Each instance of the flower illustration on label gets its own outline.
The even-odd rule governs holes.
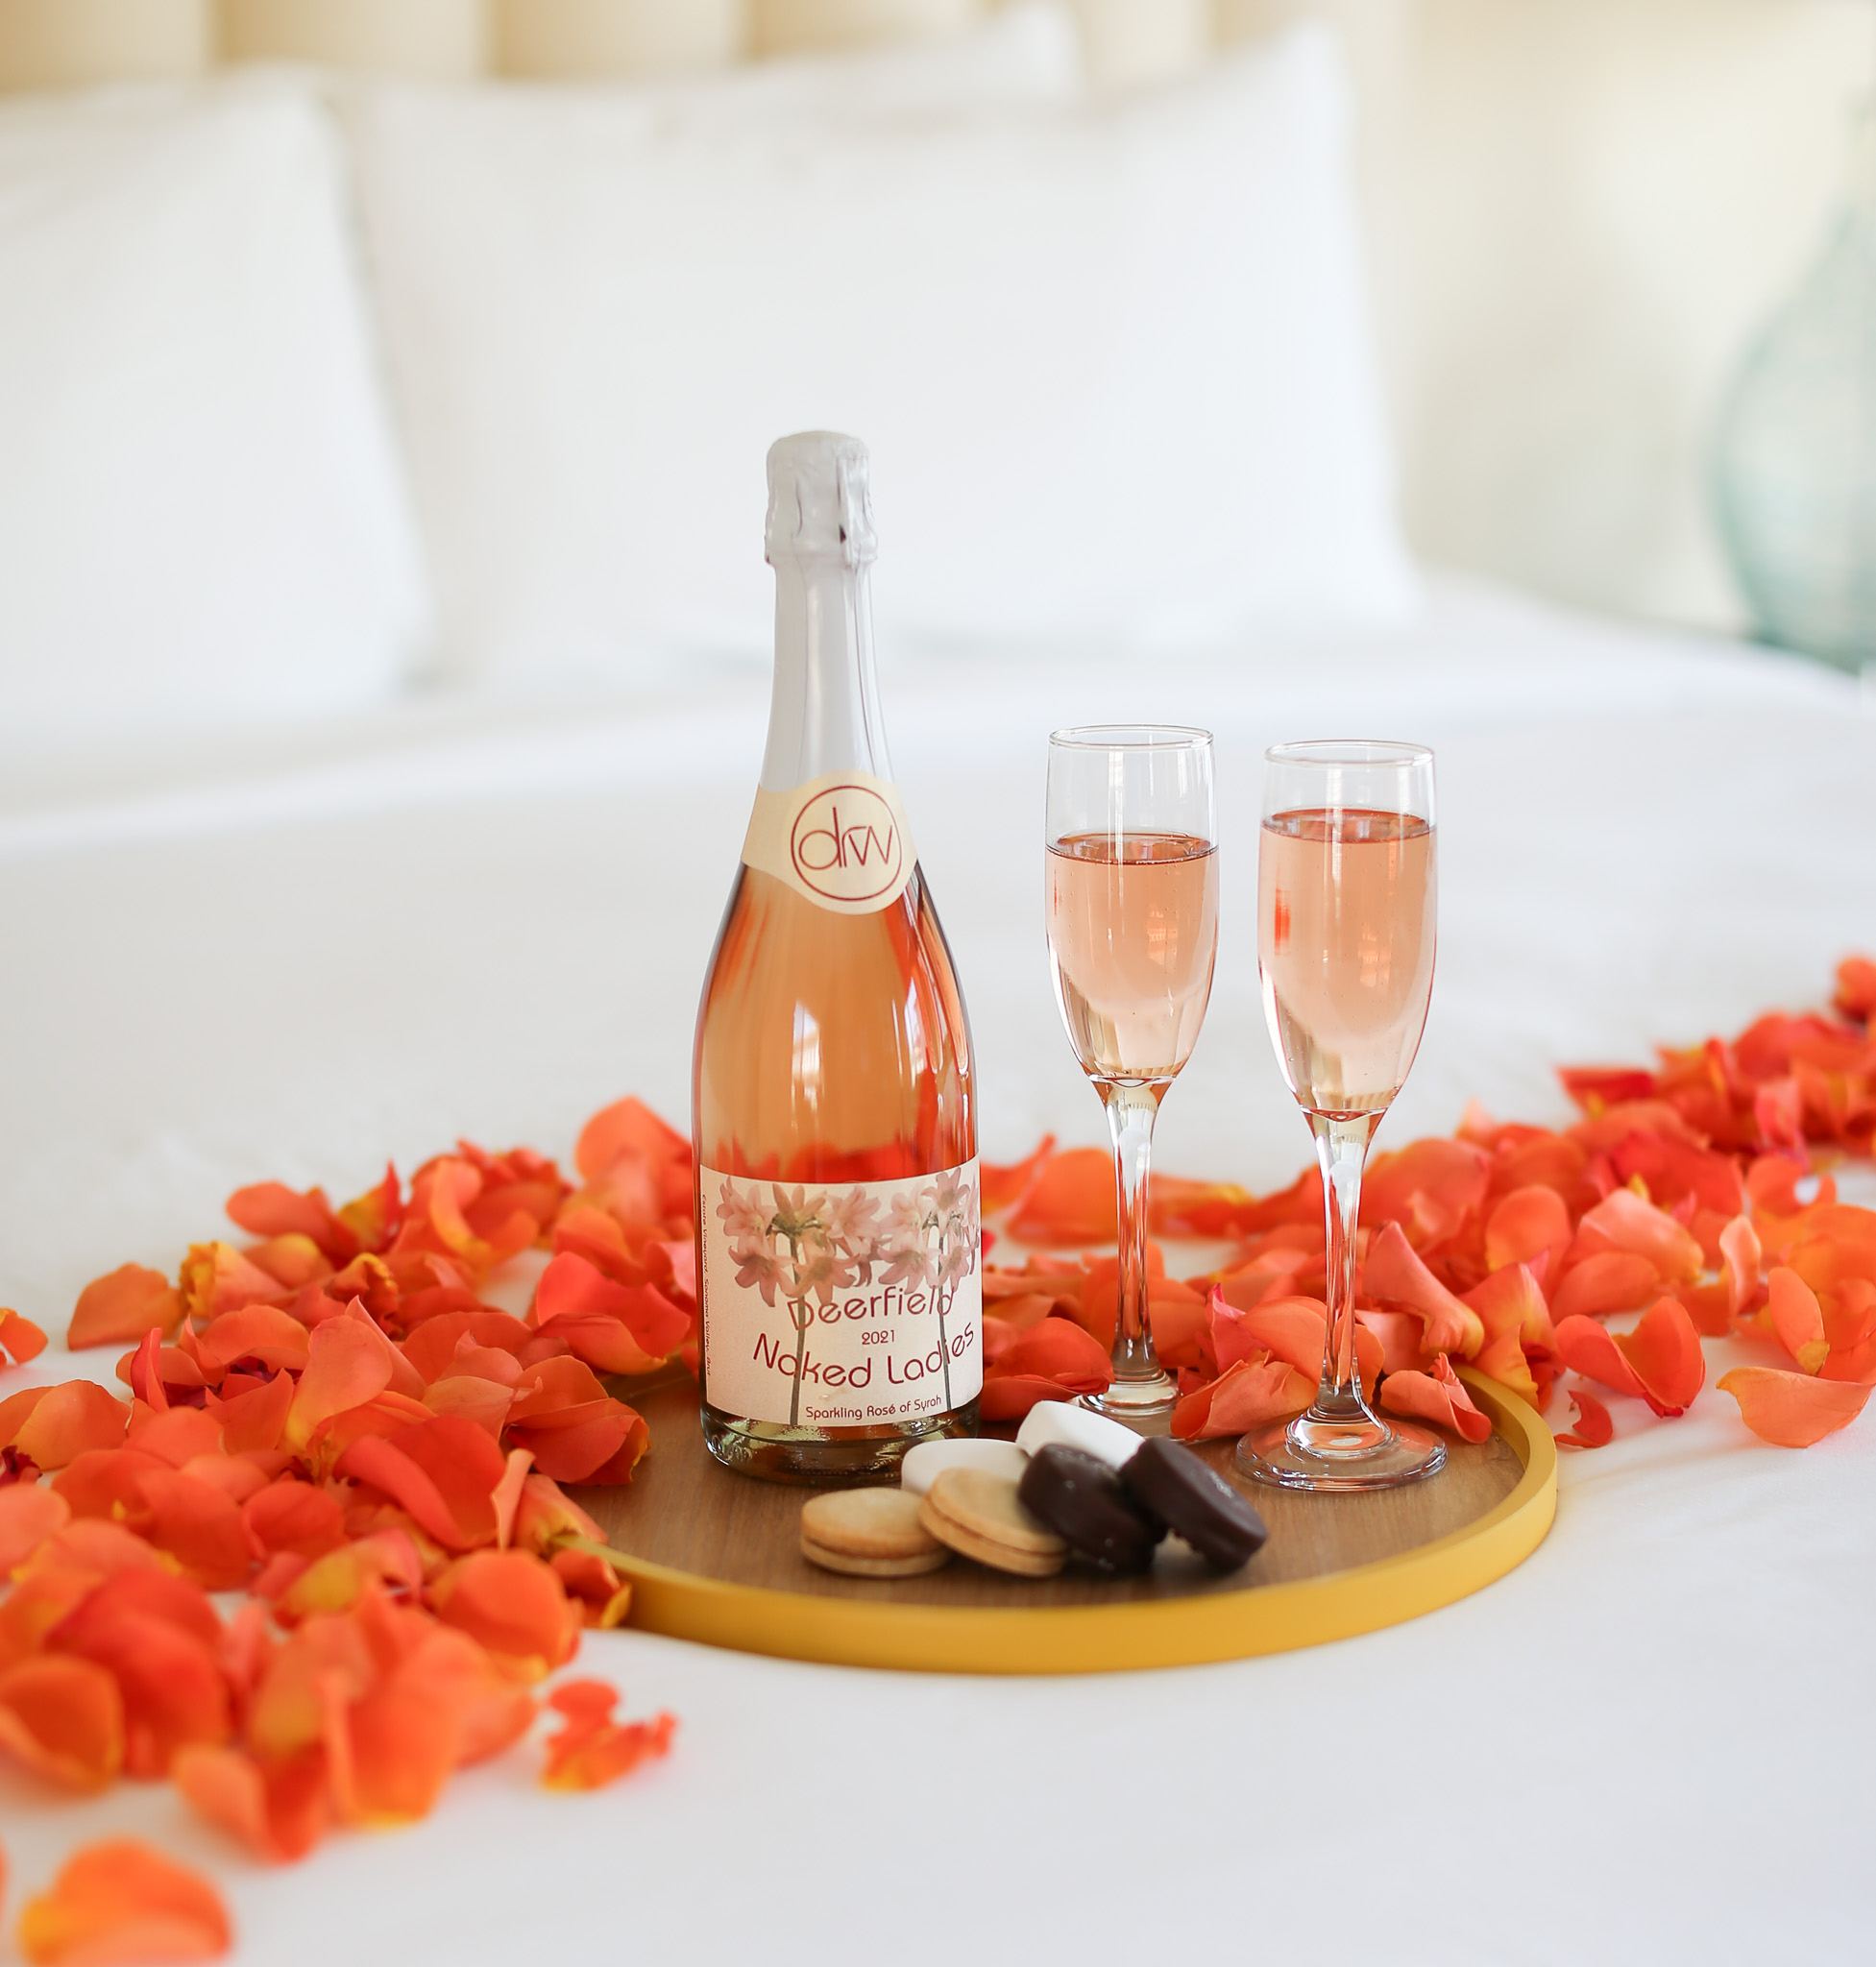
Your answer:
[[[790,836],[790,855],[796,875],[810,890],[836,902],[858,903],[889,893],[898,882],[904,860],[904,842],[893,807],[877,791],[862,784],[844,784],[824,788],[804,805],[796,816]]]
[[[788,1313],[787,1339],[779,1332],[755,1334],[755,1362],[792,1379],[789,1421],[797,1423],[803,1379],[861,1389],[870,1384],[871,1369],[810,1369],[809,1337],[817,1324],[839,1325],[857,1319],[912,1320],[920,1326],[926,1314],[935,1314],[937,1332],[930,1362],[934,1378],[942,1378],[946,1410],[953,1405],[950,1368],[953,1351],[977,1343],[974,1323],[955,1339],[946,1326],[961,1283],[977,1271],[982,1244],[979,1190],[969,1170],[960,1168],[890,1196],[882,1217],[881,1198],[859,1185],[841,1190],[722,1178],[716,1211],[738,1289],[758,1293],[766,1306]],[[895,1377],[895,1360],[882,1354],[886,1375]]]

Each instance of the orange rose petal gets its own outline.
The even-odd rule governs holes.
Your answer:
[[[396,1502],[426,1535],[448,1550],[462,1550],[466,1544],[459,1526],[430,1476],[406,1454],[383,1437],[368,1435],[353,1442],[338,1458],[333,1470],[338,1476],[369,1484]]]
[[[222,1372],[241,1360],[254,1359],[270,1372],[283,1367],[302,1372],[308,1364],[310,1337],[306,1328],[288,1312],[274,1305],[251,1304],[217,1318],[196,1341],[205,1365]]]
[[[225,1212],[240,1227],[262,1239],[296,1234],[309,1239],[335,1267],[347,1262],[359,1251],[359,1236],[334,1213],[323,1189],[316,1187],[301,1194],[278,1182],[264,1182],[238,1189],[228,1200]]]
[[[23,1954],[37,1967],[141,1967],[141,1963],[196,1961],[221,1957],[231,1946],[231,1925],[220,1895],[210,1882],[136,1840],[122,1837],[82,1848],[61,1869],[51,1890],[28,1902],[21,1914],[17,1934]]]
[[[323,1836],[329,1820],[324,1750],[317,1748],[263,1761],[236,1748],[193,1744],[181,1749],[171,1766],[171,1778],[197,1813],[237,1838],[256,1856],[271,1862],[290,1862],[307,1854]]]
[[[35,1323],[13,1309],[0,1309],[0,1345],[18,1363],[27,1363],[43,1351],[48,1341],[46,1333]]]
[[[53,1636],[60,1648],[105,1669],[115,1680],[124,1703],[125,1772],[142,1778],[163,1778],[177,1750],[189,1741],[225,1742],[232,1727],[228,1688],[211,1648],[171,1619],[133,1608],[87,1618],[77,1615]]]
[[[656,1360],[667,1356],[689,1333],[691,1319],[653,1286],[620,1284],[606,1277],[584,1255],[565,1251],[550,1260],[537,1284],[533,1314],[537,1328],[562,1317],[580,1318],[597,1315],[622,1323],[645,1353]]]
[[[675,1716],[664,1712],[646,1722],[620,1724],[611,1718],[619,1697],[611,1687],[596,1681],[577,1681],[565,1684],[548,1697],[548,1705],[565,1718],[561,1732],[548,1739],[544,1786],[568,1790],[588,1790],[616,1781],[646,1761],[668,1754],[676,1727]]]
[[[579,1609],[584,1625],[607,1631],[621,1625],[630,1609],[632,1585],[596,1553],[565,1549],[555,1552],[549,1561],[571,1602]]]
[[[77,1350],[103,1345],[138,1342],[154,1326],[168,1336],[183,1316],[183,1299],[162,1274],[130,1263],[87,1285],[81,1294],[66,1332],[67,1348]]]
[[[1648,1259],[1666,1284],[1690,1283],[1699,1276],[1704,1261],[1698,1243],[1681,1224],[1627,1187],[1619,1188],[1582,1216],[1565,1261],[1569,1265],[1610,1252],[1624,1252]]]
[[[1577,1418],[1571,1430],[1557,1433],[1553,1438],[1559,1446],[1592,1449],[1606,1445],[1614,1437],[1613,1421],[1602,1402],[1585,1389],[1572,1389],[1569,1396]]]
[[[1100,1392],[1112,1382],[1112,1369],[1109,1352],[1080,1325],[1070,1320],[1053,1317],[1019,1334],[1005,1348],[994,1370],[997,1377],[1034,1375],[1053,1379],[1074,1394]]]
[[[283,1370],[261,1386],[229,1398],[215,1401],[207,1411],[212,1412],[221,1424],[224,1449],[231,1454],[271,1450],[279,1445],[297,1389],[293,1378]]]
[[[1494,1206],[1486,1226],[1486,1263],[1495,1272],[1514,1264],[1527,1264],[1536,1272],[1538,1257],[1547,1258],[1542,1275],[1554,1280],[1573,1234],[1569,1210],[1560,1195],[1549,1186],[1534,1185],[1514,1189]]]
[[[1578,1316],[1558,1322],[1556,1353],[1566,1367],[1611,1389],[1645,1399],[1657,1414],[1671,1419],[1689,1407],[1704,1383],[1705,1362],[1698,1336],[1684,1307],[1676,1299],[1663,1297],[1644,1316],[1632,1333],[1617,1338],[1594,1320]]]
[[[196,1457],[221,1453],[224,1445],[220,1420],[206,1410],[181,1407],[158,1412],[134,1412],[126,1439],[127,1446],[178,1469]]]
[[[84,1791],[107,1787],[121,1769],[124,1756],[124,1708],[116,1680],[103,1667],[85,1660],[57,1656],[29,1659],[0,1673],[0,1744],[39,1774],[69,1788]]]
[[[493,1497],[507,1469],[506,1458],[485,1430],[459,1417],[442,1416],[391,1436],[391,1445],[406,1455],[429,1476],[457,1528],[460,1549],[497,1541],[499,1525]]]
[[[1004,1424],[1020,1421],[1036,1405],[1053,1400],[1072,1400],[1078,1396],[1059,1381],[1036,1374],[1008,1374],[992,1379],[987,1375],[980,1399],[980,1416],[986,1422]]]
[[[321,1324],[311,1335],[306,1368],[300,1378],[281,1433],[282,1444],[297,1451],[305,1449],[317,1426],[333,1417],[364,1404],[390,1386],[393,1372],[389,1346],[376,1329],[353,1320],[333,1318]]]
[[[1647,1401],[1648,1392],[1625,1355],[1617,1348],[1614,1337],[1598,1322],[1579,1314],[1558,1320],[1557,1328],[1557,1355],[1565,1367],[1608,1388]]]
[[[1089,1148],[1057,1153],[1044,1163],[1010,1224],[1011,1233],[1023,1241],[1050,1247],[1114,1243],[1117,1236],[1117,1200],[1112,1157],[1107,1151]]]
[[[95,1588],[48,1637],[51,1646],[82,1651],[85,1634],[128,1615],[166,1621],[214,1653],[224,1637],[223,1622],[202,1586],[166,1570],[138,1568],[119,1571]]]
[[[333,1714],[332,1726],[346,1735],[343,1787],[335,1781],[334,1791],[343,1814],[354,1824],[383,1827],[418,1820],[428,1813],[459,1760],[460,1736],[455,1713],[448,1701],[400,1673],[395,1682],[377,1688]],[[327,1740],[328,1758],[338,1763],[331,1734]]]
[[[1778,1445],[1796,1448],[1809,1446],[1858,1418],[1873,1391],[1870,1386],[1828,1380],[1782,1369],[1759,1367],[1733,1368],[1718,1381],[1718,1388],[1736,1398],[1744,1423],[1764,1440]]]
[[[533,1336],[532,1328],[518,1318],[487,1308],[447,1310],[426,1319],[402,1342],[402,1349],[426,1382],[433,1382],[450,1367],[465,1338],[476,1348],[499,1349],[517,1355]]]
[[[1493,1271],[1483,1282],[1465,1295],[1465,1301],[1478,1313],[1486,1332],[1486,1340],[1473,1363],[1478,1370],[1536,1406],[1539,1393],[1530,1364],[1531,1357],[1548,1358],[1554,1353],[1555,1334],[1543,1294],[1530,1266],[1520,1261]]]
[[[575,1148],[575,1166],[584,1179],[594,1179],[620,1158],[630,1155],[655,1162],[690,1162],[690,1142],[671,1128],[640,1100],[628,1097],[599,1111],[585,1124]]]
[[[0,1489],[0,1579],[7,1578],[49,1537],[63,1527],[72,1515],[68,1502],[50,1488],[29,1482],[17,1482]]]
[[[570,1604],[560,1577],[528,1551],[475,1551],[445,1571],[430,1590],[432,1606],[443,1622],[466,1633],[526,1678],[537,1679],[569,1659],[578,1643],[581,1613]]]
[[[44,1542],[24,1567],[27,1574],[65,1571],[88,1572],[101,1581],[125,1569],[164,1568],[164,1561],[146,1541],[115,1521],[75,1518]]]
[[[343,1510],[331,1494],[304,1481],[289,1479],[274,1483],[256,1493],[243,1506],[243,1521],[254,1543],[267,1556],[286,1550],[312,1560],[341,1546],[345,1541]]]
[[[1705,1381],[1705,1358],[1698,1335],[1683,1306],[1672,1297],[1663,1297],[1644,1315],[1632,1331],[1614,1340],[1643,1383],[1650,1405],[1661,1415],[1671,1417],[1691,1406]]]
[[[1248,1428],[1303,1412],[1314,1396],[1317,1381],[1299,1372],[1284,1361],[1267,1358],[1239,1360],[1216,1380],[1180,1398],[1173,1413],[1172,1433],[1182,1440],[1206,1439],[1242,1433]]]
[[[1362,1274],[1367,1295],[1421,1317],[1425,1330],[1424,1345],[1428,1351],[1457,1353],[1470,1359],[1484,1342],[1484,1328],[1479,1315],[1438,1281],[1409,1244],[1399,1224],[1390,1222],[1372,1240]]]
[[[1838,967],[1833,1007],[1840,1015],[1867,1025],[1876,1014],[1876,960],[1857,956],[1844,958]]]
[[[1816,1374],[1830,1353],[1821,1307],[1815,1294],[1793,1270],[1783,1266],[1772,1269],[1768,1275],[1766,1315],[1776,1338],[1803,1373]]]
[[[502,1474],[491,1494],[491,1503],[496,1517],[498,1547],[506,1548],[515,1541],[518,1518],[532,1461],[531,1453],[524,1448],[512,1448],[506,1456]]]
[[[1361,1217],[1366,1226],[1395,1222],[1425,1242],[1445,1240],[1464,1218],[1481,1206],[1489,1190],[1493,1169],[1492,1156],[1478,1147],[1462,1139],[1428,1137],[1374,1157],[1362,1181]]]
[[[981,1212],[986,1216],[992,1215],[1021,1201],[1055,1149],[1056,1136],[1049,1133],[1029,1156],[1013,1164],[980,1163]]]
[[[1596,1317],[1631,1310],[1659,1294],[1662,1275],[1649,1258],[1632,1252],[1604,1251],[1575,1263],[1565,1271],[1554,1291],[1548,1293],[1551,1317],[1557,1321],[1575,1316]]]
[[[44,1392],[12,1441],[19,1453],[43,1470],[60,1469],[87,1450],[115,1447],[123,1443],[131,1415],[129,1406],[93,1382],[80,1380],[58,1385]]]
[[[138,1484],[151,1514],[149,1540],[210,1591],[234,1590],[245,1582],[255,1558],[240,1508],[224,1490],[166,1467],[142,1474]]]
[[[422,1586],[424,1565],[411,1536],[402,1528],[386,1528],[358,1539],[317,1559],[301,1570],[274,1600],[276,1618],[289,1627],[316,1615],[349,1610],[371,1589],[383,1588],[414,1594]]]
[[[1656,1089],[1655,1075],[1645,1071],[1627,1068],[1567,1067],[1558,1069],[1557,1075],[1568,1096],[1583,1110],[1594,1117],[1610,1106],[1649,1098]]]
[[[67,1504],[73,1518],[116,1520],[141,1533],[149,1527],[150,1512],[141,1488],[141,1475],[158,1472],[166,1466],[156,1458],[130,1447],[86,1451],[52,1478],[52,1490]]]
[[[1459,1433],[1464,1440],[1476,1445],[1490,1438],[1492,1421],[1476,1408],[1444,1353],[1436,1358],[1432,1373],[1416,1371],[1391,1373],[1380,1383],[1379,1405],[1388,1412],[1429,1421]]]
[[[181,1472],[217,1489],[239,1508],[273,1479],[273,1471],[248,1456],[231,1456],[219,1452],[193,1457],[183,1465]]]

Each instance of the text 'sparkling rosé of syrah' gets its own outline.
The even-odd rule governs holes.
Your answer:
[[[780,440],[769,452],[767,552],[777,578],[776,651],[770,726],[754,811],[702,995],[693,1070],[704,1438],[725,1466],[770,1479],[807,1481],[885,1477],[918,1440],[975,1431],[983,1361],[980,1203],[969,1030],[950,954],[919,867],[888,755],[874,668],[867,571],[875,553],[865,448],[852,438],[815,432]]]

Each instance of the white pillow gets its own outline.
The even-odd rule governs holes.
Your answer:
[[[1415,586],[1392,513],[1390,468],[1369,343],[1348,160],[1348,95],[1334,42],[1307,27],[1184,84],[1118,105],[885,125],[775,120],[742,129],[648,114],[642,103],[586,97],[576,110],[505,93],[378,93],[355,124],[364,205],[454,674],[510,680],[645,674],[690,651],[766,648],[773,603],[761,550],[765,450],[776,435],[805,427],[845,428],[871,444],[882,546],[876,592],[885,639],[1124,635],[1151,644],[1220,639],[1273,620],[1394,619],[1410,607]]]
[[[39,100],[0,109],[0,745],[158,722],[243,721],[299,712],[341,710],[391,692],[429,629],[419,542],[374,359],[348,225],[346,163],[335,127],[305,85],[268,81]]]

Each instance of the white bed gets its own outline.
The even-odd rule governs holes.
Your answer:
[[[1876,1756],[1876,1425],[1866,1421],[1801,1455],[1760,1445],[1712,1393],[1684,1421],[1645,1426],[1622,1401],[1613,1447],[1565,1461],[1556,1528],[1525,1566],[1479,1596],[1404,1627],[1316,1651],[1207,1669],[1061,1681],[976,1681],[814,1669],[620,1633],[588,1637],[579,1666],[683,1717],[671,1758],[590,1799],[546,1795],[526,1749],[459,1778],[431,1820],[392,1836],[338,1835],[297,1870],[264,1872],[195,1822],[165,1785],[59,1804],[0,1764],[0,1842],[23,1882],[102,1830],[135,1828],[213,1873],[232,1901],[246,1962],[838,1960],[1249,1958],[1848,1960],[1876,1916],[1866,1773]],[[308,309],[280,305],[200,368],[275,397],[282,465],[237,557],[183,475],[98,589],[95,540],[31,545],[58,492],[83,518],[86,495],[0,461],[11,593],[0,603],[0,1295],[57,1332],[86,1279],[132,1258],[169,1269],[237,1184],[271,1177],[349,1193],[463,1136],[568,1153],[582,1117],[627,1090],[684,1122],[694,1000],[754,791],[767,708],[766,669],[725,636],[714,652],[518,673],[513,658],[546,644],[524,568],[493,644],[451,639],[462,583],[426,594],[422,559],[475,576],[475,432],[452,453],[433,448],[452,373],[470,412],[509,400],[439,361],[414,413],[410,337],[451,327],[447,268],[368,333],[363,304],[322,286],[348,250],[328,199],[338,130],[275,78],[229,98],[228,222],[330,301],[324,397],[298,417]],[[890,474],[880,471],[882,673],[896,765],[974,1019],[987,1155],[1099,1137],[1099,1113],[1059,1030],[1040,944],[1040,830],[1045,733],[1095,717],[1187,719],[1218,734],[1224,890],[1221,963],[1205,1035],[1160,1126],[1159,1165],[1274,1187],[1302,1165],[1305,1130],[1277,1080],[1256,1003],[1251,907],[1261,746],[1284,737],[1368,734],[1431,741],[1441,769],[1441,963],[1424,1053],[1383,1140],[1452,1129],[1469,1098],[1506,1117],[1562,1120],[1556,1063],[1624,1058],[1820,1000],[1839,958],[1876,942],[1876,714],[1847,680],[1766,652],[1602,623],[1438,575],[1416,602],[1357,417],[1341,432],[1322,562],[1313,607],[1221,626],[1270,544],[1248,523],[1184,575],[1215,603],[1202,635],[1168,608],[1160,636],[912,634],[943,569],[895,583]],[[51,257],[17,159],[65,140],[37,108],[0,128],[0,303],[28,294],[20,268],[95,269],[95,248]],[[37,413],[61,323],[0,304],[0,410]],[[1203,496],[1228,518],[1285,484],[1279,403],[1266,443]],[[236,191],[272,172],[312,201],[299,246],[254,225]],[[223,599],[215,548],[239,562],[235,615],[160,618],[147,596]],[[54,1348],[7,1386],[112,1372],[113,1355]],[[25,589],[79,624],[56,666],[15,602]],[[327,565],[303,549],[350,472],[363,486]],[[429,607],[443,617],[427,690],[398,684]],[[181,441],[168,398],[143,432],[158,465]],[[614,630],[621,599],[599,564],[581,592]],[[1334,398],[1345,378],[1332,350],[1294,388]],[[146,100],[96,108],[113,145]],[[1060,578],[1074,529],[1035,525]],[[395,420],[373,395],[379,361],[402,393]],[[936,465],[917,495],[940,518],[947,481]],[[723,555],[756,554],[731,514]]]
[[[0,1837],[23,1876],[98,1827],[135,1825],[212,1870],[234,1903],[247,1960],[499,1961],[605,1949],[655,1960],[906,1958],[1130,1957],[1206,1947],[1260,1959],[1318,1945],[1338,1921],[1397,1959],[1848,1959],[1868,1916],[1866,1771],[1876,1736],[1865,1658],[1876,1603],[1876,1439],[1861,1425],[1802,1455],[1759,1445],[1711,1393],[1685,1421],[1645,1426],[1622,1408],[1616,1445],[1565,1463],[1557,1527],[1525,1566],[1477,1598],[1402,1628],[1309,1653],[1201,1670],[1051,1683],[921,1679],[795,1666],[624,1634],[589,1637],[580,1663],[684,1717],[676,1754],[611,1793],[573,1801],[534,1790],[525,1752],[459,1779],[431,1821],[397,1835],[338,1837],[298,1871],[263,1874],[196,1825],[164,1786],[53,1809],[12,1774],[0,1779]],[[761,676],[743,672],[658,699],[534,714],[433,708],[298,741],[289,770],[236,754],[149,766],[141,789],[16,791],[0,825],[3,1262],[8,1299],[55,1327],[86,1277],[128,1257],[168,1266],[237,1182],[266,1176],[361,1187],[388,1150],[406,1163],[458,1134],[566,1151],[584,1112],[628,1089],[683,1117],[694,999],[744,821],[766,709]],[[1059,1032],[1040,944],[1041,740],[1051,721],[1114,713],[1201,718],[1219,733],[1225,898],[1219,981],[1201,1048],[1165,1109],[1162,1165],[1274,1184],[1302,1163],[1304,1134],[1270,1065],[1248,939],[1259,745],[1280,735],[1352,729],[1412,733],[1440,748],[1443,941],[1433,1020],[1392,1135],[1452,1128],[1470,1096],[1507,1115],[1558,1120],[1557,1060],[1628,1057],[1818,996],[1834,959],[1876,930],[1867,815],[1876,723],[1847,684],[1778,657],[1613,629],[1446,582],[1413,630],[1275,640],[1249,659],[1161,668],[888,665],[889,722],[923,856],[958,956],[981,1052],[986,1153],[1014,1156],[1043,1129],[1092,1141],[1099,1116]],[[110,1373],[110,1355],[52,1352],[30,1374]],[[1338,1801],[1309,1796],[1309,1770],[1330,1772]]]

